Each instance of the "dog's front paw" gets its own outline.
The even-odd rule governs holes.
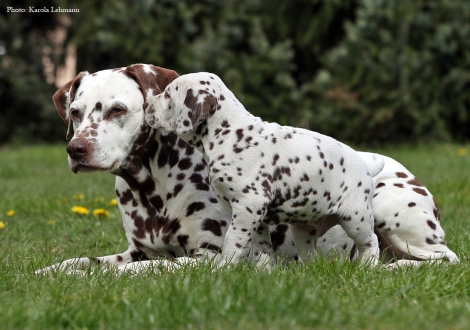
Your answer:
[[[55,265],[48,267],[42,269],[36,270],[34,274],[37,275],[79,275],[83,276],[89,273],[91,274],[93,272],[89,272],[85,270],[70,269],[68,268],[54,267]]]

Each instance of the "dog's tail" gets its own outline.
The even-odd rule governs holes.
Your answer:
[[[362,152],[358,152],[363,159],[366,163],[369,169],[370,174],[374,177],[376,176],[383,170],[385,163],[383,156],[376,153]]]

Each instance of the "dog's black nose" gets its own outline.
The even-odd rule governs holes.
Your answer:
[[[72,159],[78,159],[82,158],[87,155],[89,148],[89,143],[83,138],[76,138],[71,141],[67,146],[66,150]]]

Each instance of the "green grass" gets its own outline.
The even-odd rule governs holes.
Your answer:
[[[188,268],[158,276],[149,273],[131,277],[97,272],[83,276],[34,276],[34,270],[70,257],[106,255],[124,251],[127,245],[118,208],[108,206],[109,200],[114,198],[114,177],[106,173],[82,174],[75,175],[70,172],[66,160],[65,145],[0,149],[0,220],[6,225],[0,232],[0,326],[6,329],[217,329],[470,329],[470,274],[468,265],[470,197],[470,155],[461,156],[457,153],[462,146],[437,144],[419,147],[403,147],[378,151],[402,162],[433,192],[441,207],[442,222],[450,248],[460,256],[462,263],[458,265],[436,265],[393,271],[319,259],[307,266],[295,264],[276,268],[269,274],[248,265],[238,265],[231,268],[214,271],[208,267]],[[104,208],[110,211],[110,217],[105,219],[74,214],[71,209],[76,204],[91,209]],[[80,200],[73,199],[79,193],[85,196]],[[12,208],[15,212],[14,216],[5,215]]]

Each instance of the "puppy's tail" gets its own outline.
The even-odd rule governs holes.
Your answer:
[[[383,156],[376,153],[362,152],[358,152],[363,159],[366,163],[369,169],[369,173],[374,177],[380,173],[383,169],[385,164],[384,158]]]

